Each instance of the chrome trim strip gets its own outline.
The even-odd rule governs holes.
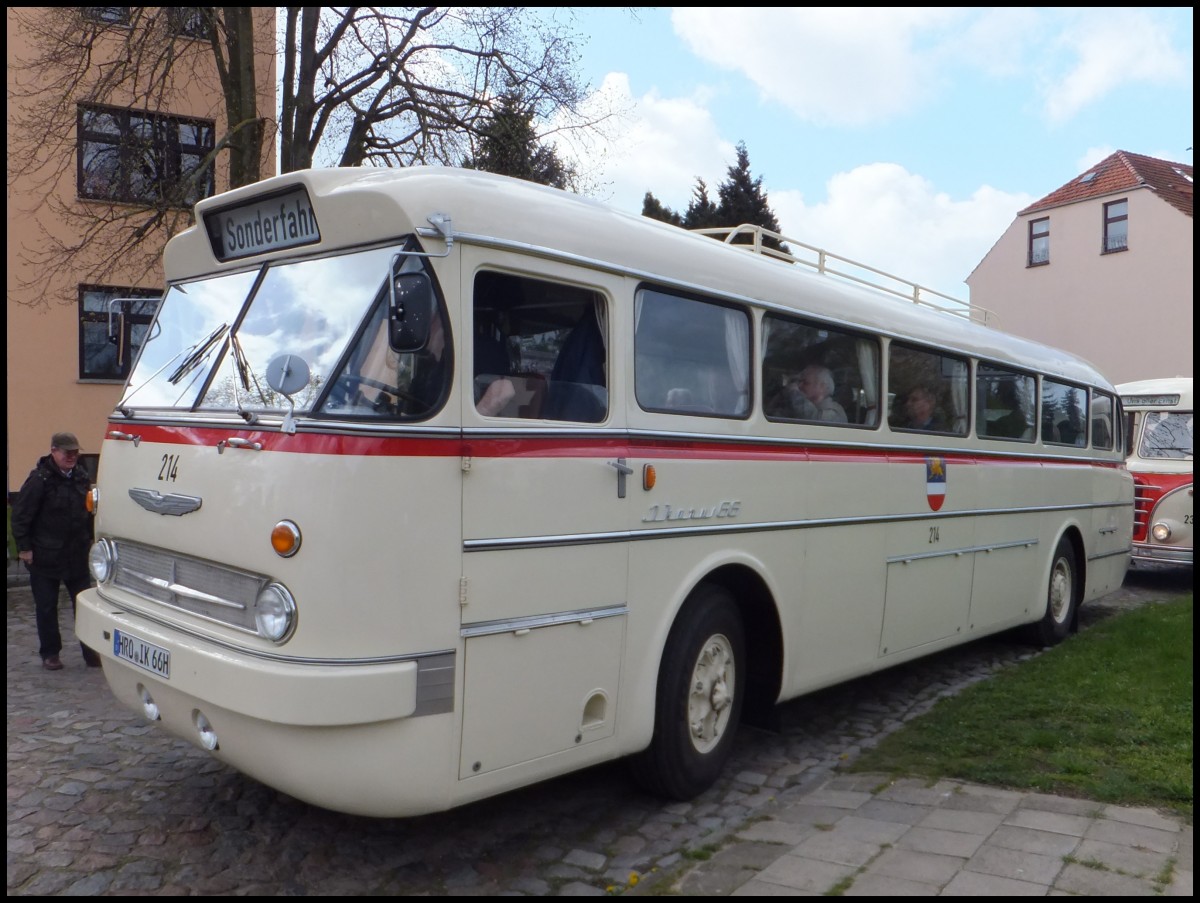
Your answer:
[[[1115,551],[1091,555],[1086,559],[1090,562],[1112,557],[1123,556],[1130,556],[1130,548],[1126,548]]]
[[[199,601],[209,602],[215,605],[245,611],[247,607],[241,603],[216,596],[159,578],[126,568],[123,573],[131,577],[174,594]],[[162,601],[160,604],[176,607]]]
[[[989,553],[997,550],[1015,548],[1026,548],[1038,545],[1040,540],[1035,539],[1022,540],[982,546],[964,547],[957,549],[903,555],[885,559],[886,564],[901,563],[908,563],[914,561],[950,557],[959,557],[963,555],[981,552]]]
[[[530,548],[546,548],[649,540],[704,535],[752,533],[840,526],[897,523],[1009,514],[1013,515],[1065,511],[1131,507],[1131,503],[1114,502],[1051,506],[1034,506],[1010,509],[980,509],[956,512],[933,512],[771,522],[683,527],[649,530],[613,531],[609,532],[463,540],[463,552],[474,552]]]
[[[627,604],[596,609],[573,611],[470,623],[464,624],[459,633],[464,639],[497,634],[532,630],[545,627],[573,623],[584,623],[605,618],[627,615],[629,610]]]

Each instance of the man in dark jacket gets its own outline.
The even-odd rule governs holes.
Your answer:
[[[50,454],[41,458],[23,485],[12,508],[12,531],[19,555],[30,571],[30,584],[35,603],[41,656],[44,669],[55,671],[64,668],[59,656],[62,648],[58,617],[59,585],[64,584],[71,598],[73,612],[77,594],[90,585],[88,554],[93,535],[92,517],[85,504],[90,480],[84,468],[78,465],[80,446],[73,433],[57,433],[52,437]],[[102,663],[98,654],[81,643],[84,660],[89,666],[98,667]]]

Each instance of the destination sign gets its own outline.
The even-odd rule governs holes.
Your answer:
[[[1181,397],[1177,394],[1161,394],[1159,395],[1125,395],[1121,396],[1123,404],[1130,406],[1174,406],[1179,404]]]
[[[302,186],[284,193],[256,199],[233,206],[209,211],[204,214],[205,227],[211,243],[214,255],[221,262],[268,252],[319,242],[320,234],[316,218],[306,191]]]

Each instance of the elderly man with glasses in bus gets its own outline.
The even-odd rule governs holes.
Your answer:
[[[90,586],[88,554],[93,537],[92,517],[85,502],[90,488],[90,478],[85,468],[79,465],[80,446],[74,434],[63,432],[52,436],[50,453],[41,458],[23,485],[12,508],[11,526],[19,557],[29,569],[31,590],[34,598],[41,659],[46,670],[57,671],[63,668],[60,656],[62,645],[58,616],[59,586],[65,585],[74,610],[76,595]],[[100,667],[99,654],[80,643],[87,666]]]
[[[849,420],[842,406],[831,397],[835,387],[832,375],[828,368],[820,365],[812,364],[790,377],[785,386],[785,393],[792,410],[790,415],[798,419],[841,423],[845,423]]]

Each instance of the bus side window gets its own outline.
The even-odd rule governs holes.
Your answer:
[[[1031,413],[1036,407],[1036,380],[1031,376],[980,361],[976,370],[977,422],[977,434],[982,438],[1004,438],[1025,441],[1033,441],[1033,422]]]
[[[967,377],[969,370],[966,359],[916,348],[893,342],[889,350],[889,390],[894,394],[889,415],[889,424],[893,429],[966,435],[968,426],[969,392]]]
[[[750,321],[745,309],[644,289],[638,293],[635,303],[635,392],[639,405],[644,409],[680,414],[701,414],[743,418],[749,411],[750,369]]]
[[[1088,393],[1085,389],[1044,378],[1042,385],[1043,440],[1053,444],[1083,446],[1087,444],[1088,404]]]
[[[799,421],[829,424],[875,424],[875,411],[878,405],[879,365],[878,345],[875,340],[832,329],[826,326],[772,313],[764,315],[762,322],[762,360],[763,412],[770,420]]]
[[[472,314],[474,345],[472,381],[477,407],[486,416],[601,422],[608,414],[606,317],[603,299],[596,291],[508,273],[481,271],[475,276]],[[498,383],[503,386],[502,404],[488,404]]]

